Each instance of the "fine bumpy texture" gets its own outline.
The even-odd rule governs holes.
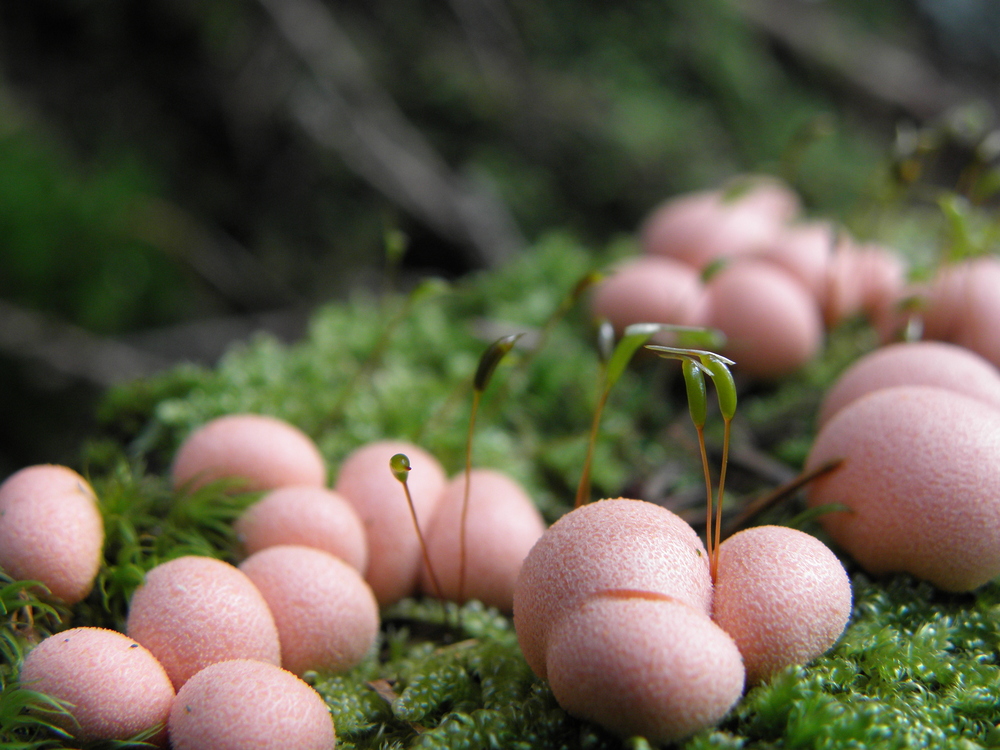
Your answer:
[[[987,360],[971,351],[957,345],[935,341],[920,341],[891,344],[877,349],[855,361],[826,393],[816,422],[821,428],[843,407],[864,395],[881,388],[906,385],[934,386],[958,392],[1000,409],[1000,372]]]
[[[669,596],[683,602],[707,617],[711,611],[712,584],[704,545],[689,524],[665,508],[639,500],[613,499],[585,505],[563,516],[539,539],[525,560],[514,591],[514,622],[520,646],[529,665],[538,676],[546,678],[545,656],[550,631],[564,617],[577,610],[582,602],[594,593],[607,590],[633,590]]]
[[[212,558],[186,556],[162,564],[147,572],[144,584],[136,590],[131,601],[127,623],[127,633],[150,650],[163,665],[176,690],[202,668],[219,661],[244,658],[266,661],[276,665],[280,663],[280,648],[277,629],[267,604],[258,590],[246,575],[232,565]]]
[[[877,390],[844,407],[820,430],[806,463],[807,472],[832,459],[844,459],[840,468],[812,482],[807,495],[811,507],[835,503],[848,506],[852,512],[830,512],[819,518],[834,540],[870,573],[907,572],[949,591],[970,591],[1000,574],[1000,412],[976,400],[948,390],[924,386],[903,386]]]
[[[47,718],[83,741],[126,739],[160,724],[165,724],[174,698],[174,690],[164,669],[149,651],[125,635],[101,628],[83,627],[68,630],[46,638],[28,654],[21,669],[20,680],[26,686],[71,704],[70,710],[76,723],[61,715],[53,715]],[[165,734],[158,738],[165,741]]]
[[[355,569],[341,560],[323,551],[303,546],[279,545],[261,550],[245,560],[240,567],[261,592],[274,617],[281,645],[281,666],[299,676],[310,670],[333,672],[346,671],[360,662],[375,643],[379,627],[378,605],[370,588]]]
[[[364,575],[368,561],[368,544],[364,527],[358,514],[347,500],[337,493],[322,487],[296,485],[273,490],[247,509],[233,525],[248,556],[270,546],[292,544],[320,549],[345,561]]]
[[[417,591],[421,560],[420,546],[402,485],[390,471],[389,462],[393,455],[402,453],[408,456],[411,466],[408,476],[408,484],[421,530],[425,532],[446,482],[446,474],[437,459],[419,447],[405,441],[378,441],[364,446],[351,453],[342,464],[334,489],[350,502],[362,520],[368,535],[370,558],[366,578],[381,606],[387,606]]]
[[[749,685],[764,680],[786,666],[803,664],[824,653],[835,643],[845,628],[850,615],[852,599],[850,581],[840,561],[821,541],[806,533],[786,527],[762,526],[744,530],[727,539],[720,547],[713,606],[713,620],[733,638],[742,654]]]
[[[466,532],[466,564],[463,599],[477,599],[485,604],[508,612],[512,609],[514,586],[525,557],[545,530],[544,520],[526,492],[514,480],[499,472],[486,469],[474,469],[471,473]],[[427,533],[429,557],[446,599],[457,600],[459,595],[460,534],[465,478],[464,473],[456,476],[446,487]],[[421,574],[421,589],[425,594],[435,595],[433,584],[425,566]]]
[[[91,590],[100,566],[104,537],[103,521],[92,489],[84,478],[67,467],[55,465],[37,465],[25,468],[10,476],[0,487],[0,566],[15,579],[41,581],[55,597],[70,605],[80,602]]]
[[[332,750],[336,744],[334,725],[329,711],[320,697],[310,686],[289,672],[268,663],[245,660],[234,660],[213,664],[192,677],[179,692],[170,713],[168,726],[172,750]]]
[[[325,486],[327,475],[325,462],[314,442],[301,430],[285,421],[270,416],[254,414],[233,414],[211,420],[189,436],[180,447],[172,468],[174,488],[188,487],[193,489],[215,480],[229,478],[243,481],[236,488],[240,491],[263,491],[290,485]]]
[[[547,653],[547,676],[557,701],[570,714],[593,721],[624,736],[642,735],[655,744],[678,740],[721,720],[741,696],[744,685],[744,672],[739,651],[731,638],[704,614],[676,600],[638,597],[597,596],[586,600],[551,631]]]

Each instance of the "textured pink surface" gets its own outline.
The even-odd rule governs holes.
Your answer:
[[[583,601],[596,592],[621,589],[650,592],[675,598],[707,616],[711,612],[712,586],[705,547],[690,525],[671,512],[657,505],[637,500],[615,499],[595,502],[568,513],[547,530],[534,546],[525,560],[514,590],[514,622],[522,652],[534,672],[542,678],[546,676],[545,656],[550,631],[565,617],[577,610]]]
[[[593,721],[626,737],[642,735],[655,745],[677,740],[720,721],[741,696],[744,684],[744,671],[740,654],[732,639],[703,613],[675,600],[594,596],[583,602],[552,629],[546,656],[548,679],[557,702],[570,714]]]
[[[313,441],[297,427],[274,417],[255,414],[234,414],[213,419],[187,437],[176,455],[172,469],[174,487],[179,488],[186,485],[194,488],[221,478],[239,478],[246,481],[238,488],[242,491],[261,491],[289,485],[305,485],[322,486],[326,484],[327,472],[323,458]]]
[[[532,547],[545,530],[544,520],[531,499],[517,482],[500,472],[487,469],[472,469],[466,531],[466,565],[464,591],[464,599],[476,599],[505,611],[510,611],[513,605],[513,591],[522,563]],[[447,600],[458,600],[461,516],[466,476],[462,473],[452,479],[444,490],[427,533],[428,548],[432,566]],[[426,569],[422,567],[421,588],[424,593],[434,596],[434,589]]]
[[[213,664],[192,677],[178,693],[170,712],[168,728],[172,750],[332,750],[336,743],[333,720],[322,699],[311,687],[291,673],[271,664],[246,660],[235,660]]]
[[[232,565],[212,558],[186,556],[162,564],[147,572],[145,583],[136,590],[131,601],[127,623],[127,633],[150,650],[162,664],[177,690],[194,674],[206,666],[219,661],[242,658],[262,660],[276,665],[280,663],[280,647],[276,627],[267,604],[258,590],[246,575]]]
[[[891,344],[877,349],[857,360],[843,373],[824,396],[816,423],[821,427],[840,409],[863,395],[881,388],[905,385],[920,385],[940,387],[958,392],[1000,409],[1000,372],[985,358],[957,345],[933,340]]]
[[[948,390],[925,386],[901,386],[876,390],[841,409],[819,432],[806,464],[806,471],[837,457],[845,460],[839,469],[810,483],[807,497],[811,507],[836,503],[847,505],[853,512],[832,512],[819,518],[834,540],[872,574],[904,571],[950,591],[970,591],[1000,574],[1000,412],[972,398]]]
[[[91,486],[79,475],[66,467],[51,465],[39,465],[25,468],[17,472],[0,485],[0,566],[14,579],[42,581],[54,595],[68,604],[75,604],[84,598],[91,590],[100,566],[104,539],[103,521]]]
[[[367,532],[369,548],[369,562],[366,578],[381,605],[386,606],[414,593],[417,589],[421,560],[420,546],[402,485],[390,471],[389,460],[394,454],[403,453],[409,457],[411,465],[408,482],[421,530],[425,532],[446,482],[446,476],[438,460],[419,447],[403,441],[377,441],[355,450],[343,462],[334,488],[351,503],[361,518]]]
[[[786,527],[762,526],[743,530],[721,544],[715,585],[713,620],[733,638],[743,657],[748,683],[754,683],[767,678],[786,666],[805,663],[826,652],[842,634],[850,615],[852,599],[850,582],[840,561],[823,543],[811,535]]]
[[[749,259],[731,263],[714,275],[707,284],[706,305],[699,324],[720,329],[728,339],[723,354],[736,361],[733,372],[761,378],[776,378],[794,371],[816,356],[823,342],[823,326],[817,303],[801,285],[784,271],[765,261]]]
[[[283,544],[303,545],[323,550],[345,561],[363,574],[367,568],[368,556],[368,543],[363,523],[351,504],[340,494],[322,487],[298,485],[275,489],[247,509],[235,523],[234,527],[248,555],[268,547]]]
[[[106,629],[85,627],[71,629],[46,638],[26,656],[19,678],[27,689],[39,691],[72,704],[71,712],[76,720],[76,725],[56,715],[47,718],[82,740],[126,739],[159,724],[165,724],[174,698],[174,690],[164,669],[150,652],[125,635]]]
[[[261,592],[273,615],[281,644],[281,666],[299,676],[308,670],[334,672],[346,671],[360,662],[375,643],[379,627],[378,605],[370,588],[354,567],[323,551],[303,546],[281,545],[266,548],[250,556],[239,566]]]

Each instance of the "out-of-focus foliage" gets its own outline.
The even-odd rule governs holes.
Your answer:
[[[303,67],[260,4],[252,0],[215,0],[209,3],[62,3],[46,0],[32,4],[7,3],[0,10],[2,66],[12,98],[24,100],[43,127],[3,138],[0,248],[10,265],[1,292],[10,298],[54,310],[96,330],[117,330],[184,318],[177,301],[204,286],[183,276],[194,272],[177,245],[186,241],[183,227],[165,219],[139,243],[128,230],[149,197],[175,204],[203,228],[221,232],[246,247],[268,281],[253,300],[222,297],[221,306],[283,304],[288,298],[323,299],[352,278],[345,270],[380,263],[383,226],[398,222],[415,239],[408,263],[453,272],[467,269],[471,261],[356,176],[337,154],[320,149],[293,123],[287,96],[304,77]],[[866,103],[851,107],[744,23],[725,0],[643,2],[621,7],[594,2],[456,3],[408,2],[328,3],[328,8],[363,56],[373,79],[454,171],[490,181],[531,241],[553,228],[568,228],[597,245],[633,228],[656,202],[679,191],[714,185],[735,172],[784,169],[790,156],[800,156],[790,177],[811,205],[843,216],[861,199],[891,122],[871,118]],[[885,4],[866,24],[907,26],[900,3]],[[819,117],[833,133],[797,154],[797,142]]]

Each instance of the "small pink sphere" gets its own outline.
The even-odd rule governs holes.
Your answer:
[[[713,608],[713,620],[733,638],[743,657],[749,684],[767,679],[786,666],[804,664],[826,652],[842,634],[850,616],[852,600],[850,581],[841,563],[828,547],[811,535],[786,527],[762,526],[744,530],[725,540],[720,547]]]
[[[368,556],[368,543],[363,523],[351,504],[342,495],[323,487],[298,485],[279,488],[268,493],[247,509],[233,526],[248,555],[272,546],[287,544],[301,545],[323,550],[345,561],[363,574],[367,568]]]
[[[778,266],[797,281],[819,302],[824,294],[826,283],[826,271],[836,240],[835,228],[828,222],[813,221],[785,226],[772,243],[760,252],[759,257]]]
[[[146,574],[145,583],[136,590],[131,601],[127,623],[127,633],[148,649],[160,661],[177,690],[194,674],[208,665],[223,660],[245,658],[280,664],[280,646],[274,620],[264,598],[247,576],[235,567],[215,558],[186,556],[158,565]]]
[[[1000,368],[1000,258],[987,256],[944,267],[933,280],[927,293],[924,317],[924,335],[928,338],[948,341],[970,349]]]
[[[170,711],[168,727],[172,750],[333,750],[336,744],[335,730],[330,712],[317,692],[293,674],[269,663],[247,660],[234,660],[216,663],[198,672],[180,689]]]
[[[668,257],[642,256],[622,263],[597,286],[593,293],[591,307],[594,317],[608,319],[619,334],[628,326],[635,323],[658,323],[676,325],[693,325],[703,291],[699,275],[691,266]]]
[[[238,491],[263,491],[289,485],[325,486],[327,473],[324,460],[314,442],[298,428],[278,418],[257,414],[232,414],[213,419],[189,435],[178,451],[172,469],[173,484],[176,490],[182,487],[196,488],[216,480],[227,478],[244,480]]]
[[[69,605],[75,604],[85,598],[92,588],[101,564],[104,539],[103,521],[93,490],[84,478],[67,467],[55,465],[37,465],[24,468],[9,477],[0,487],[0,565],[13,579],[41,581],[53,595]]]
[[[583,601],[596,592],[611,590],[635,590],[665,595],[679,600],[708,616],[711,610],[712,586],[706,549],[692,527],[675,514],[660,506],[638,500],[614,499],[587,504],[565,515],[544,533],[525,559],[515,586],[513,603],[514,623],[520,647],[530,667],[539,677],[546,678],[545,658],[550,631],[564,617],[578,609]]]
[[[280,641],[282,667],[300,676],[309,670],[343,672],[360,663],[374,644],[379,630],[379,610],[374,595],[357,570],[341,560],[321,550],[296,545],[279,545],[264,549],[248,557],[239,567],[261,592],[273,615]]]
[[[837,504],[847,505],[851,512],[829,512],[819,518],[832,539],[870,573],[906,572],[948,591],[971,591],[1000,574],[1000,412],[982,402],[950,390],[927,386],[898,386],[876,390],[852,402],[835,414],[818,433],[805,467],[808,471],[836,458],[844,460],[839,468],[811,482],[806,493],[810,507]]]
[[[641,227],[641,244],[646,253],[674,258],[700,271],[715,260],[753,254],[772,244],[784,224],[794,212],[795,196],[779,188],[775,191],[773,182],[766,182],[763,189],[701,191],[678,196],[663,203],[652,212]]]
[[[529,496],[517,482],[500,472],[487,469],[473,469],[471,473],[466,530],[466,567],[462,600],[475,599],[505,611],[512,610],[514,586],[525,557],[545,530],[544,520]],[[463,473],[453,478],[445,489],[427,533],[429,557],[446,599],[457,601],[459,597],[460,535],[465,478]],[[425,566],[421,575],[421,589],[425,594],[435,595],[434,585]]]
[[[421,562],[420,545],[403,487],[390,470],[389,462],[393,455],[400,453],[408,455],[411,466],[407,481],[421,531],[425,533],[447,480],[445,473],[438,460],[424,450],[408,442],[387,440],[370,443],[352,452],[343,462],[334,489],[347,499],[361,518],[367,532],[370,555],[366,578],[381,606],[387,606],[417,591]]]
[[[624,598],[595,595],[583,602],[552,629],[546,657],[548,679],[556,700],[569,714],[598,723],[624,737],[640,735],[657,745],[679,740],[722,720],[741,696],[744,685],[744,671],[740,653],[732,639],[706,615],[678,601],[643,597]]]
[[[28,689],[38,691],[71,704],[72,719],[56,714],[45,717],[80,740],[124,740],[160,724],[165,724],[174,698],[174,689],[164,669],[149,651],[121,633],[100,628],[80,627],[57,633],[40,642],[25,658],[19,680]],[[165,743],[165,732],[151,741]]]
[[[706,305],[700,324],[720,329],[728,339],[723,353],[735,361],[734,372],[756,378],[769,379],[781,377],[797,370],[817,355],[823,343],[823,327],[817,304],[800,284],[779,268],[760,260],[741,260],[729,264],[713,276],[707,284]]]
[[[923,385],[943,388],[964,394],[1000,409],[1000,373],[991,363],[968,349],[949,343],[933,341],[893,343],[874,350],[855,361],[838,379],[827,392],[822,402],[816,424],[821,428],[843,407],[864,395],[877,389],[905,385]]]

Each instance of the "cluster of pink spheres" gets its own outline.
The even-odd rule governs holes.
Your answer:
[[[524,658],[567,711],[627,736],[640,734],[655,742],[671,742],[722,720],[749,685],[824,653],[840,636],[850,615],[851,587],[837,556],[812,536],[782,527],[757,527],[735,534],[721,545],[714,581],[705,548],[691,527],[664,508],[636,500],[602,500],[570,512],[548,530],[524,489],[498,471],[475,469],[469,476],[469,514],[462,533],[465,474],[449,480],[436,458],[408,442],[382,441],[361,447],[344,460],[331,490],[321,452],[301,430],[272,417],[244,414],[217,418],[191,434],[177,454],[172,471],[175,487],[183,492],[217,479],[243,480],[236,490],[266,493],[234,525],[247,557],[237,566],[205,557],[180,557],[152,568],[132,598],[125,634],[86,626],[61,632],[39,643],[24,659],[21,682],[72,704],[73,721],[64,727],[81,740],[123,739],[163,724],[153,741],[180,750],[279,747],[326,750],[335,746],[334,722],[320,696],[300,678],[308,671],[339,672],[360,663],[378,638],[379,608],[418,593],[482,602],[512,613]],[[651,215],[641,232],[645,255],[625,262],[594,291],[593,311],[621,328],[645,321],[721,329],[739,372],[754,378],[779,378],[817,354],[825,328],[863,313],[889,342],[916,319],[932,342],[887,345],[854,364],[826,395],[818,419],[820,429],[805,469],[839,459],[840,467],[810,484],[808,502],[849,508],[820,516],[832,539],[870,573],[907,572],[949,591],[969,591],[1000,574],[1000,272],[997,259],[983,258],[945,267],[927,284],[908,285],[904,263],[888,248],[858,245],[826,222],[800,222],[798,197],[775,180],[751,180],[737,190],[702,192],[670,200]],[[84,478],[64,467],[46,465],[23,468],[0,485],[0,566],[15,579],[42,581],[60,601],[73,605],[89,595],[102,562],[104,531],[96,497]],[[434,572],[431,576],[400,484],[389,469],[389,458],[405,452],[412,463],[407,482]]]
[[[828,221],[801,219],[799,198],[786,186],[771,178],[744,177],[730,188],[685,194],[667,201],[650,214],[640,232],[642,255],[623,261],[593,294],[592,308],[596,316],[608,318],[620,332],[631,323],[647,322],[710,327],[722,331],[728,340],[723,353],[738,363],[741,375],[769,380],[791,373],[816,356],[822,346],[824,331],[851,317],[862,314],[879,330],[885,342],[894,339],[915,315],[922,323],[925,338],[955,343],[975,351],[1000,367],[1000,261],[991,256],[943,266],[930,281],[918,284],[907,282],[908,265],[896,251],[880,245],[859,243]]]
[[[403,489],[388,469],[391,455],[408,452],[413,468],[408,484],[446,595],[457,598],[458,536],[456,507],[464,495],[464,475],[449,482],[438,461],[418,447],[398,441],[375,442],[357,450],[343,462],[335,489],[326,488],[326,468],[316,445],[296,427],[269,416],[245,414],[221,417],[196,430],[180,448],[172,470],[175,487],[185,491],[222,478],[240,482],[238,490],[265,492],[234,524],[247,556],[237,567],[213,558],[185,556],[152,567],[130,602],[125,634],[97,628],[75,628],[46,638],[25,657],[21,682],[73,705],[73,719],[61,723],[80,740],[125,739],[163,723],[164,729],[152,741],[182,750],[258,747],[333,748],[336,730],[321,696],[299,678],[308,671],[335,673],[350,669],[367,656],[379,633],[379,608],[427,587],[418,538],[407,512]],[[66,467],[44,465],[25,468],[0,485],[0,565],[15,578],[41,581],[66,604],[78,603],[91,591],[102,560],[104,532],[95,494],[85,479]],[[478,469],[470,474],[470,510],[466,523],[468,580],[462,595],[510,611],[519,564],[545,528],[539,512],[521,487],[500,472]]]

